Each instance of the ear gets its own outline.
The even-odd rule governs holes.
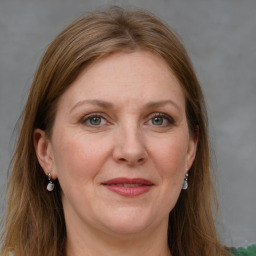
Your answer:
[[[188,143],[187,160],[187,169],[188,171],[191,167],[195,158],[196,154],[198,141],[199,135],[199,127],[197,126],[195,131],[193,135],[190,135],[189,144]]]
[[[33,135],[34,141],[34,145],[38,161],[45,173],[45,175],[48,175],[50,172],[53,179],[56,179],[57,177],[56,173],[54,169],[54,159],[53,154],[52,145],[50,141],[43,130],[39,129],[36,129],[34,132],[34,137]]]

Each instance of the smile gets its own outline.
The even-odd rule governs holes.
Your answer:
[[[111,187],[112,185],[115,186],[132,187],[136,187],[145,186],[144,184],[110,184]],[[145,185],[148,186],[150,185]]]
[[[109,190],[122,196],[129,197],[135,197],[143,194],[151,190],[154,185],[151,181],[145,179],[139,178],[132,179],[126,178],[115,178],[102,183],[103,186]]]

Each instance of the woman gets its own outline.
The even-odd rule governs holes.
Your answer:
[[[126,12],[118,8],[113,8],[108,11],[92,13],[76,21],[69,26],[52,42],[44,56],[36,73],[22,118],[22,125],[16,151],[12,163],[13,170],[9,182],[9,200],[2,249],[2,255],[68,255],[191,255],[229,255],[228,250],[219,243],[214,225],[211,196],[216,201],[209,171],[210,162],[207,131],[207,119],[203,96],[200,87],[185,50],[175,35],[161,22],[152,15],[141,11]]]

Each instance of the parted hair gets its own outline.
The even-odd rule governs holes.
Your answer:
[[[47,178],[39,164],[37,159],[33,142],[33,134],[36,127],[44,130],[50,139],[54,122],[59,98],[83,70],[95,60],[112,53],[119,51],[133,51],[146,50],[158,55],[165,61],[177,78],[183,91],[186,102],[186,115],[191,136],[198,136],[198,142],[197,151],[194,162],[189,172],[189,187],[186,191],[182,191],[174,208],[169,214],[168,239],[169,248],[173,256],[197,256],[201,255],[216,256],[225,256],[227,252],[218,239],[214,221],[215,211],[217,207],[216,197],[211,175],[207,115],[203,95],[198,81],[186,51],[178,38],[170,28],[152,14],[141,10],[127,10],[117,7],[113,7],[107,10],[89,13],[75,21],[61,32],[50,45],[45,53],[35,74],[26,105],[19,120],[20,127],[17,145],[10,165],[8,181],[8,203],[2,236],[2,244],[1,255],[6,256],[12,253],[16,256],[66,256],[66,233],[65,222],[61,198],[61,188],[57,180],[55,190],[50,193],[46,190]]]

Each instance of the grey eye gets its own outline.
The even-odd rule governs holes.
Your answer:
[[[148,122],[148,124],[155,126],[159,126],[159,128],[169,127],[175,125],[175,123],[174,119],[170,116],[166,114],[160,113],[154,113],[151,117]]]
[[[82,118],[80,122],[81,122],[81,124],[87,127],[94,128],[100,128],[108,123],[106,119],[99,113],[94,113],[87,115]]]
[[[102,118],[97,116],[92,116],[94,117],[90,117],[88,120],[90,124],[90,125],[97,126],[101,124],[102,120]]]
[[[162,125],[164,121],[164,118],[159,116],[160,117],[155,117],[150,120],[152,120],[152,124],[155,125]]]

